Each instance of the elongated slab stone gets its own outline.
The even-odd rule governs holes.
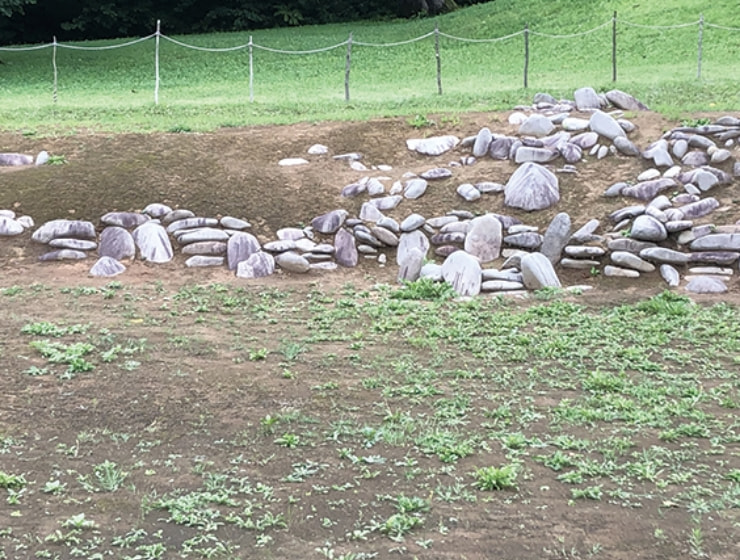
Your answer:
[[[467,234],[464,241],[464,248],[466,252],[479,259],[480,262],[484,263],[492,261],[499,258],[502,241],[502,227],[501,222],[491,215],[488,214],[475,218],[471,221]]]
[[[139,250],[142,259],[150,262],[159,263],[169,262],[173,257],[173,249],[165,228],[157,223],[151,222],[147,222],[137,227],[132,234],[134,241]]]
[[[691,242],[689,246],[692,251],[740,251],[740,234],[720,233],[712,233],[699,238]]]
[[[235,234],[230,237],[227,243],[227,259],[228,269],[232,271],[237,270],[239,263],[248,260],[251,255],[261,251],[261,245],[255,236],[249,233],[240,232]]]
[[[528,289],[537,290],[546,287],[561,287],[560,281],[551,262],[546,256],[538,252],[522,255],[520,265],[523,282]]]
[[[460,296],[475,296],[479,294],[481,285],[481,267],[478,259],[469,254],[464,251],[457,251],[446,258],[442,266],[442,276]]]
[[[45,223],[33,233],[32,240],[37,242],[46,244],[53,239],[60,238],[95,239],[96,235],[94,225],[88,221],[58,219]]]

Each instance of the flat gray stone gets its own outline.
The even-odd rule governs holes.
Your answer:
[[[403,196],[408,199],[416,199],[422,196],[426,192],[428,185],[427,179],[422,178],[415,178],[406,182],[403,193]]]
[[[615,88],[614,90],[607,91],[605,95],[608,101],[617,108],[627,111],[640,111],[649,110],[646,105],[631,95]]]
[[[604,276],[608,277],[629,278],[636,278],[640,277],[640,272],[636,270],[618,267],[616,266],[608,265],[604,267],[603,272]]]
[[[572,137],[570,140],[570,143],[576,144],[583,150],[587,150],[591,148],[597,144],[599,138],[598,134],[592,131],[587,131]],[[588,121],[585,121],[587,127],[588,125]]]
[[[543,237],[541,234],[534,232],[522,232],[505,236],[503,239],[504,243],[510,246],[525,249],[537,249],[542,245]]]
[[[236,270],[236,276],[242,278],[250,279],[251,278],[259,278],[269,276],[273,274],[275,269],[275,261],[273,256],[260,250],[252,254],[245,260],[238,263]]]
[[[427,180],[439,180],[448,178],[452,176],[452,172],[446,168],[437,167],[439,168],[434,168],[421,173],[420,174],[420,178]]]
[[[524,163],[513,173],[506,185],[504,192],[505,197],[504,204],[508,206],[528,211],[547,209],[557,203],[560,199],[558,179],[551,171],[536,163]]]
[[[371,234],[381,243],[386,246],[394,247],[399,245],[399,238],[395,234],[389,230],[383,227],[376,226],[370,228]]]
[[[645,260],[662,264],[671,264],[676,265],[687,264],[690,258],[689,254],[662,247],[654,247],[641,250],[639,256]]]
[[[236,271],[240,263],[248,260],[251,255],[261,251],[261,247],[260,243],[254,235],[244,232],[240,232],[231,236],[227,242],[227,261],[228,269],[232,271]]]
[[[173,250],[170,240],[164,227],[157,223],[151,221],[146,222],[139,226],[134,230],[132,235],[135,243],[139,250],[142,260],[157,263],[162,263],[169,262],[173,257]]]
[[[502,241],[502,227],[501,222],[490,214],[487,214],[473,219],[470,223],[467,234],[464,240],[464,248],[467,253],[477,258],[482,263],[486,263],[495,260],[500,256],[500,252]]]
[[[191,217],[189,218],[180,219],[170,222],[166,230],[166,231],[173,234],[178,231],[185,229],[191,229],[207,227],[214,227],[218,226],[218,220],[214,218],[196,217]]]
[[[713,233],[698,238],[691,242],[689,246],[692,251],[740,251],[740,233]]]
[[[655,196],[664,191],[675,187],[677,184],[675,180],[671,178],[659,178],[657,179],[649,180],[640,182],[635,185],[626,187],[621,192],[622,195],[647,201],[655,198]]]
[[[310,262],[305,258],[297,253],[292,251],[288,251],[280,254],[275,257],[275,263],[281,268],[287,271],[295,273],[307,273],[310,269]]]
[[[184,246],[181,252],[186,255],[222,256],[226,254],[227,250],[227,243],[220,241],[205,241],[201,242],[197,242]]]
[[[596,133],[613,141],[618,136],[626,136],[625,132],[616,120],[611,116],[599,110],[597,110],[591,115],[589,123],[591,130]]]
[[[25,230],[22,224],[12,218],[2,216],[0,219],[0,236],[14,236],[22,234]]]
[[[554,264],[559,261],[563,250],[569,241],[571,234],[571,220],[569,214],[562,212],[556,215],[550,223],[544,235],[542,244],[539,250],[543,254]]]
[[[685,289],[690,292],[699,294],[724,293],[728,291],[726,284],[723,281],[713,277],[707,276],[698,276],[690,280]]]
[[[228,233],[221,229],[210,227],[203,227],[184,232],[175,237],[180,245],[187,245],[191,243],[214,241],[226,242],[229,238]]]
[[[657,242],[667,239],[667,232],[664,225],[659,221],[651,216],[645,214],[635,217],[630,230],[630,237],[640,240]]]
[[[174,210],[169,206],[164,204],[158,203],[151,203],[146,206],[141,212],[148,215],[152,218],[159,219],[172,212]]]
[[[573,258],[580,258],[591,259],[601,257],[607,252],[602,247],[583,245],[569,245],[564,247],[564,251],[567,256]]]
[[[347,211],[343,209],[337,209],[327,213],[313,218],[311,224],[315,231],[322,234],[333,234],[337,232],[339,228],[343,225],[348,215]]]
[[[611,253],[610,257],[612,262],[619,267],[633,269],[642,272],[651,272],[655,270],[655,266],[651,263],[646,261],[638,256],[632,253],[624,251],[616,251]]]
[[[397,207],[403,199],[403,197],[399,195],[390,195],[392,196],[387,196],[370,200],[368,203],[376,207],[379,211],[391,210]]]
[[[624,155],[632,157],[640,156],[640,151],[638,147],[631,141],[627,137],[621,136],[616,136],[613,141],[614,145],[619,152]]]
[[[56,238],[49,241],[49,246],[54,248],[78,250],[83,251],[87,251],[96,249],[98,245],[96,241],[65,238]]]
[[[59,238],[96,239],[95,227],[91,222],[78,220],[57,219],[45,223],[33,233],[32,240],[44,244],[49,243],[52,239]]]
[[[460,139],[453,135],[440,136],[421,139],[410,139],[406,141],[407,148],[420,154],[434,156],[440,155],[454,148],[460,143]]]
[[[224,257],[220,256],[195,255],[188,258],[185,262],[185,266],[189,268],[193,268],[214,267],[223,266],[224,262]]]
[[[692,220],[709,214],[720,206],[719,202],[714,197],[707,197],[696,202],[687,204],[679,207],[678,209],[684,219]]]
[[[680,282],[680,276],[678,271],[672,266],[668,264],[664,264],[660,266],[659,271],[662,278],[670,287],[675,287],[679,286]]]
[[[599,109],[601,108],[601,99],[594,89],[590,87],[582,87],[574,91],[574,97],[575,105],[578,111],[589,111]]]
[[[411,282],[416,281],[420,277],[425,258],[425,254],[416,247],[412,247],[404,253],[403,261],[399,265],[399,270],[397,278],[398,282]]]
[[[221,226],[227,229],[234,230],[238,231],[250,228],[251,224],[245,220],[229,216],[223,216],[219,221]]]
[[[107,256],[103,256],[98,259],[92,267],[90,271],[90,275],[96,277],[113,277],[125,272],[126,268],[122,263],[115,259]]]
[[[191,211],[186,209],[175,209],[160,217],[163,224],[168,225],[176,221],[191,218],[195,218],[195,214]],[[185,226],[188,227],[198,227],[197,224],[193,226]]]
[[[111,226],[119,226],[127,229],[134,228],[151,219],[150,216],[142,213],[128,212],[110,212],[101,217],[101,222],[106,225]]]
[[[421,215],[417,213],[413,213],[408,216],[401,222],[400,226],[400,230],[406,233],[420,228],[426,223],[426,219]]]
[[[105,228],[101,233],[99,240],[98,253],[100,257],[108,257],[117,261],[133,258],[135,257],[136,247],[132,235],[124,228],[117,226],[111,226]]]
[[[407,252],[416,247],[426,257],[430,247],[430,242],[427,236],[420,230],[417,229],[412,231],[401,234],[397,251],[397,263],[399,266],[404,262],[407,257]]]
[[[514,281],[500,280],[489,280],[481,283],[480,292],[493,292],[506,291],[523,290],[525,287],[523,283]]]
[[[549,135],[555,128],[550,119],[545,116],[538,113],[534,113],[526,118],[519,128],[519,135],[541,137]]]
[[[33,156],[25,154],[13,153],[0,153],[0,166],[18,166],[29,165],[33,164],[34,160]]]
[[[87,253],[78,250],[66,249],[59,249],[61,250],[52,251],[44,254],[39,257],[39,260],[43,262],[48,261],[79,260],[87,258]]]
[[[481,192],[473,185],[469,183],[463,183],[457,187],[456,191],[458,195],[468,202],[472,202],[479,199],[481,196]]]
[[[544,255],[538,252],[534,252],[521,257],[520,265],[521,269],[523,282],[526,287],[531,290],[536,290],[547,287],[561,287],[560,281],[550,260]]]
[[[522,146],[516,150],[515,157],[515,162],[519,164],[527,162],[544,163],[550,162],[558,157],[558,152],[548,148],[532,147]]]
[[[357,265],[359,256],[354,235],[353,235],[344,229],[339,229],[336,233],[334,242],[335,250],[335,260],[340,266],[347,267],[354,267]]]
[[[483,127],[476,136],[472,152],[474,157],[479,158],[487,154],[490,145],[493,139],[492,133],[488,127]]]
[[[461,296],[475,296],[480,293],[481,279],[481,267],[478,259],[469,254],[464,251],[457,251],[447,257],[442,265],[442,278]]]

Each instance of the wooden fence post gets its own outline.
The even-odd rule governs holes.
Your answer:
[[[700,14],[699,24],[698,41],[698,56],[697,75],[697,79],[701,79],[702,63],[703,36],[704,21],[703,14]]]
[[[347,49],[345,71],[345,101],[348,102],[350,101],[350,93],[349,84],[351,64],[351,55],[353,35],[352,32],[350,32],[347,45]]]
[[[524,65],[524,89],[528,89],[528,77],[529,55],[529,27],[526,23],[524,31],[525,56]]]
[[[612,81],[615,82],[617,81],[617,11],[614,11],[613,15],[612,36]]]
[[[249,54],[249,98],[251,104],[254,100],[253,79],[253,38],[250,34],[249,41],[249,46],[248,50]]]
[[[56,56],[57,58],[57,39],[55,35],[53,38],[53,55],[52,59],[53,73],[53,104],[56,105],[58,97],[58,74]]]
[[[160,61],[159,60],[160,38],[160,20],[157,20],[157,24],[155,38],[155,86],[154,97],[155,105],[158,105],[159,101],[160,75],[159,68]]]
[[[442,96],[443,90],[442,91],[441,71],[441,61],[439,41],[439,31],[438,22],[435,22],[435,51],[437,71],[437,82],[438,94]]]

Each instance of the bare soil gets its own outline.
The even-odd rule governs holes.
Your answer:
[[[371,399],[348,349],[326,343],[312,350],[312,368],[297,360],[299,383],[282,376],[277,343],[310,335],[308,303],[316,289],[333,294],[349,283],[359,288],[396,280],[395,254],[389,253],[386,268],[363,258],[357,269],[305,276],[281,274],[249,284],[222,270],[187,270],[180,255],[171,264],[156,266],[136,261],[117,279],[124,288],[110,300],[102,296],[109,281],[87,277],[90,263],[38,263],[42,248],[25,237],[0,239],[0,288],[21,287],[23,295],[2,298],[0,336],[0,436],[15,438],[0,459],[0,471],[22,473],[41,487],[50,472],[74,481],[69,469],[93,477],[88,456],[130,466],[142,460],[147,468],[129,469],[130,498],[94,493],[94,501],[80,489],[70,490],[65,505],[38,491],[13,504],[0,506],[0,529],[13,526],[13,538],[0,539],[7,558],[34,558],[34,551],[57,548],[39,540],[60,529],[59,514],[89,510],[105,540],[121,533],[121,528],[143,527],[177,547],[191,533],[161,521],[163,512],[143,514],[138,504],[147,492],[195,486],[201,481],[192,468],[194,458],[222,470],[233,466],[235,448],[243,451],[239,473],[277,487],[297,462],[330,463],[333,473],[342,461],[320,445],[292,449],[284,462],[273,462],[275,433],[261,433],[260,420],[281,411],[326,420],[336,409],[330,392],[311,388],[335,380],[351,389],[341,407],[349,417]],[[0,207],[32,216],[37,224],[62,217],[98,221],[108,211],[136,211],[155,201],[207,216],[231,215],[249,220],[261,241],[272,240],[278,228],[307,224],[314,216],[340,207],[357,214],[361,201],[340,198],[341,188],[367,174],[398,179],[407,171],[418,173],[460,159],[463,150],[430,159],[405,149],[408,138],[441,134],[473,135],[484,125],[497,132],[515,133],[504,114],[431,115],[437,126],[415,130],[402,118],[219,130],[209,134],[96,134],[37,138],[0,133],[0,151],[35,153],[42,149],[67,158],[66,165],[0,171]],[[357,512],[393,511],[377,497],[384,494],[414,493],[417,480],[389,481],[382,473],[347,492],[328,491],[303,483],[292,506],[280,495],[289,528],[269,533],[275,542],[259,549],[232,527],[220,536],[242,546],[221,558],[278,558],[323,557],[316,550],[332,539],[339,550],[375,550],[379,558],[549,558],[672,559],[689,557],[690,516],[669,506],[631,509],[605,501],[580,501],[575,508],[551,471],[543,468],[519,488],[518,499],[496,493],[484,507],[436,503],[424,526],[401,545],[386,539],[364,545],[342,541],[358,524]],[[638,158],[611,157],[578,163],[578,174],[560,174],[561,202],[553,209],[529,214],[504,208],[502,195],[485,195],[475,203],[464,202],[454,192],[461,182],[506,181],[515,166],[485,158],[473,166],[453,168],[453,178],[433,183],[422,199],[404,202],[390,215],[399,220],[414,211],[429,217],[456,209],[511,214],[543,229],[557,212],[568,211],[576,228],[595,216],[606,226],[606,215],[626,202],[600,196],[614,182],[633,179],[648,165]],[[97,375],[76,377],[73,385],[48,376],[33,378],[17,373],[42,362],[17,333],[24,324],[41,321],[64,324],[93,322],[96,330],[107,326],[123,340],[137,340],[137,329],[146,327],[146,366],[131,370],[100,365]],[[189,286],[216,284],[242,288],[254,315],[236,321],[224,310],[187,313],[173,296]],[[618,303],[652,295],[665,289],[657,273],[632,282],[606,279],[583,272],[562,272],[564,284],[591,284],[596,288],[585,297],[595,305]],[[727,560],[739,557],[736,520],[720,519],[703,547],[714,559]],[[630,138],[643,147],[677,124],[650,112],[632,117],[638,129]],[[715,193],[722,206],[710,219],[716,223],[733,223],[740,218],[736,185]],[[357,172],[331,155],[359,151],[366,166],[391,165],[391,172]],[[291,306],[278,322],[265,320],[265,312],[281,311],[275,289],[289,291]],[[272,341],[265,361],[250,361],[247,350],[257,341]],[[738,280],[730,281],[730,294],[702,299],[737,303]],[[310,165],[282,168],[276,163],[285,157],[307,157]],[[307,156],[306,149],[317,142],[329,146],[330,156]],[[402,340],[385,348],[388,356],[407,352]],[[471,472],[476,462],[464,459],[457,464],[458,473]],[[82,285],[100,289],[91,297],[74,291]],[[440,466],[435,457],[419,465],[421,472]],[[391,450],[384,453],[388,464],[405,459]],[[296,421],[301,430],[310,430],[311,422]],[[425,537],[435,540],[430,550],[422,546]],[[321,480],[323,488],[343,480]],[[234,330],[243,336],[237,345]]]

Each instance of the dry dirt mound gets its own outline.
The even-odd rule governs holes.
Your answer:
[[[336,208],[345,208],[356,215],[362,200],[341,198],[341,188],[367,174],[399,180],[404,172],[420,173],[434,167],[445,166],[469,152],[462,148],[436,157],[422,156],[405,148],[407,138],[448,134],[464,137],[476,134],[483,125],[498,133],[516,134],[505,113],[481,113],[456,116],[429,116],[437,125],[415,130],[405,119],[382,119],[363,122],[337,122],[222,130],[206,134],[94,134],[35,139],[13,134],[0,134],[0,150],[34,153],[44,149],[55,155],[65,155],[68,164],[2,172],[0,207],[31,215],[38,224],[54,218],[79,218],[96,222],[108,211],[139,211],[152,202],[162,202],[176,208],[186,208],[205,216],[231,215],[248,219],[253,225],[253,232],[264,241],[274,238],[275,231],[282,227],[306,224],[315,216]],[[418,200],[405,201],[389,215],[400,220],[414,211],[428,217],[463,208],[475,213],[494,212],[517,216],[526,223],[544,228],[557,212],[568,212],[576,228],[595,217],[603,219],[623,202],[602,197],[602,193],[616,181],[633,180],[649,163],[639,158],[610,157],[600,160],[588,157],[577,165],[578,173],[560,175],[561,201],[554,208],[529,214],[504,207],[502,195],[486,195],[474,203],[463,201],[454,191],[459,184],[485,181],[505,182],[516,167],[512,162],[483,158],[472,166],[454,168],[453,178],[433,182],[426,194]],[[24,274],[32,267],[34,277],[67,277],[74,283],[85,277],[89,265],[38,264],[36,260],[43,247],[30,243],[30,236],[0,240],[0,262],[4,275]],[[638,128],[629,138],[643,148],[676,124],[655,113],[641,112],[629,117]],[[734,185],[715,194],[722,205],[721,223],[732,223],[740,217]],[[387,164],[393,168],[390,172],[352,170],[346,162],[332,159],[333,154],[361,152],[365,166]],[[156,270],[138,263],[125,274],[129,280],[157,277]],[[361,270],[337,274],[374,274],[393,279],[395,270],[377,270],[377,264],[364,263]],[[281,167],[276,163],[285,157],[307,157],[311,164],[297,167]],[[330,147],[329,156],[307,156],[306,150],[316,142]],[[565,283],[594,281],[586,271],[565,276]],[[182,271],[182,262],[161,268]],[[194,277],[221,273],[197,271]],[[657,276],[651,280],[653,287],[661,283]],[[705,221],[719,219],[715,213]]]

